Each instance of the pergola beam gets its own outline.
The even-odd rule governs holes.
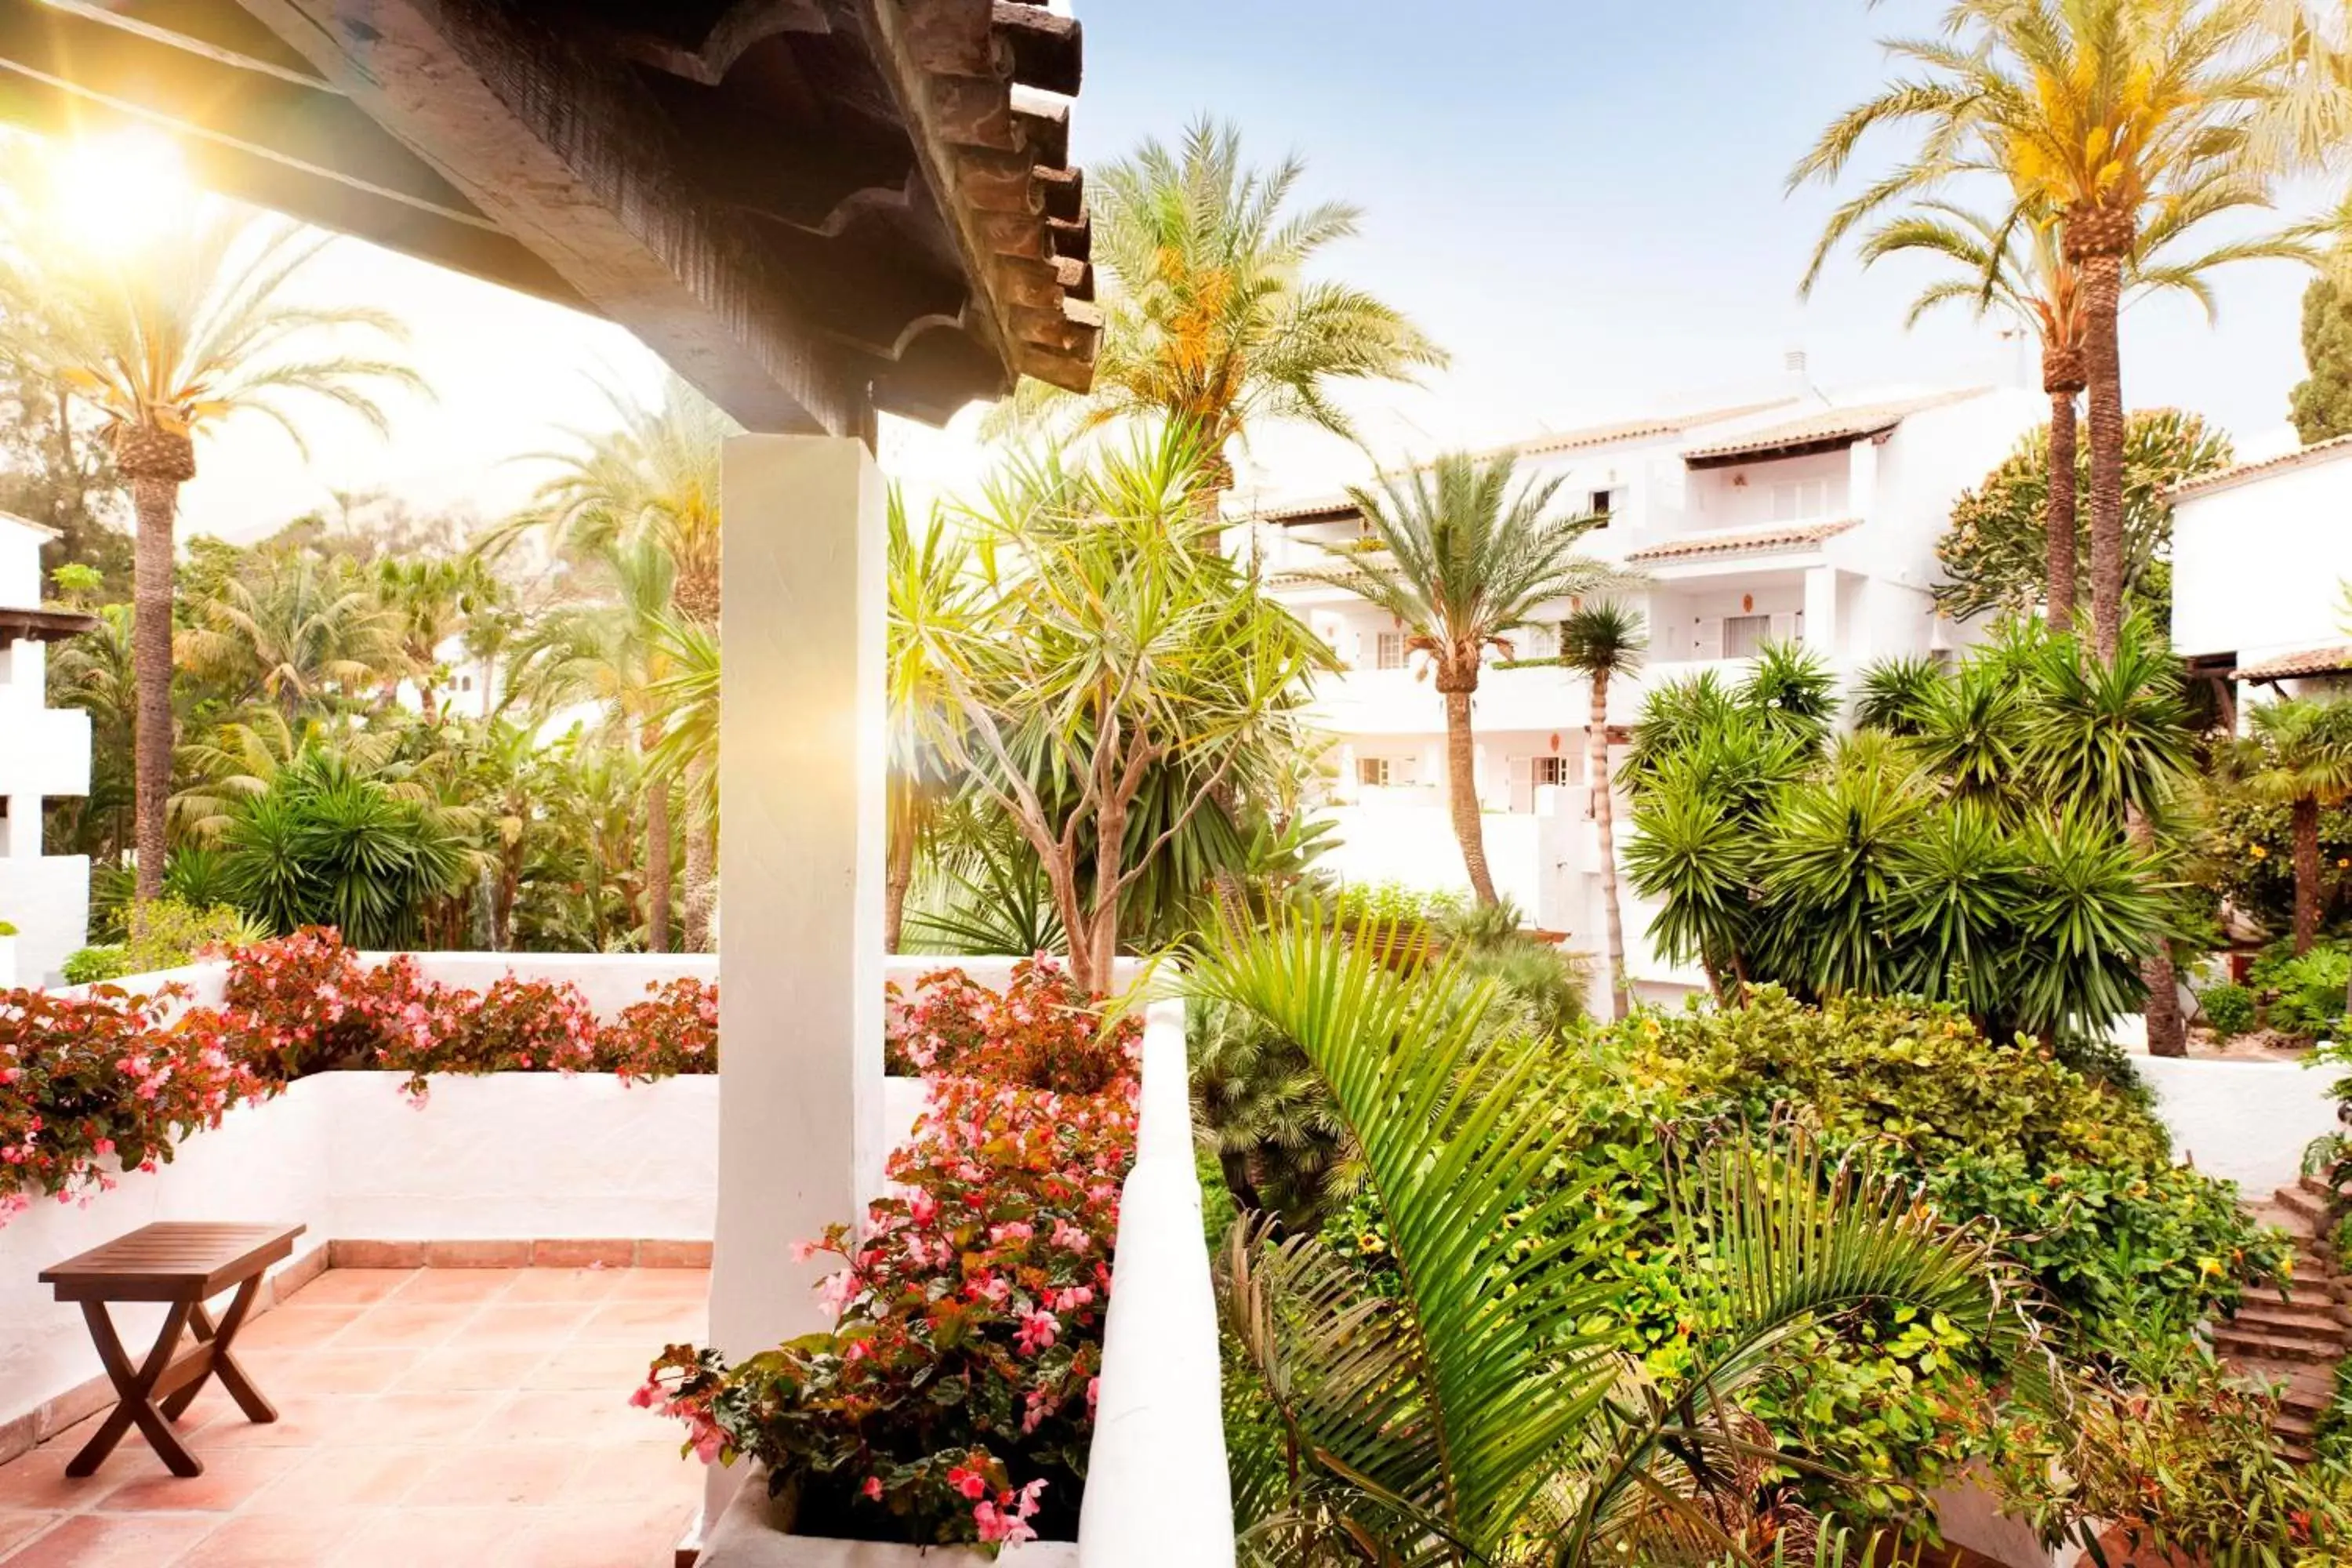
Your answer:
[[[783,302],[789,296],[750,218],[698,201],[673,125],[626,66],[491,0],[241,0],[372,118],[441,172],[475,206],[545,260],[589,304],[631,330],[752,431],[855,434],[867,426],[869,367],[825,341]]]

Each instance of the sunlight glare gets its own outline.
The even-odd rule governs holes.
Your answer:
[[[138,248],[180,225],[194,196],[179,145],[161,131],[142,127],[78,138],[61,148],[51,178],[52,212],[70,239],[105,252]]]

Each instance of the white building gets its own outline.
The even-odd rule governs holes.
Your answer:
[[[1583,549],[1649,577],[1631,598],[1648,622],[1649,649],[1643,672],[1612,683],[1611,728],[1632,724],[1650,687],[1711,668],[1736,681],[1764,641],[1796,641],[1821,652],[1843,681],[1879,658],[1958,647],[1974,634],[1938,616],[1930,595],[1938,573],[1934,549],[1959,492],[1979,481],[2044,415],[2042,399],[2022,391],[1979,388],[1832,404],[1814,394],[1568,432],[1518,445],[1521,474],[1560,478],[1559,510],[1605,516]],[[1342,565],[1323,546],[1361,539],[1368,531],[1353,504],[1339,497],[1265,510],[1234,531],[1263,563],[1280,595],[1328,641],[1348,670],[1319,684],[1313,716],[1333,739],[1331,812],[1344,843],[1331,863],[1347,877],[1455,888],[1464,875],[1443,802],[1444,739],[1441,700],[1404,649],[1402,627],[1349,592],[1304,575]],[[1547,929],[1566,931],[1574,950],[1600,947],[1599,882],[1585,782],[1590,693],[1585,679],[1549,663],[1510,668],[1487,667],[1474,701],[1477,786],[1496,886]],[[1629,966],[1637,983],[1677,989],[1701,981],[1654,960],[1641,938],[1653,913],[1622,890]],[[1555,621],[1571,607],[1562,601],[1514,637],[1518,658],[1542,660],[1556,651]]]
[[[91,738],[89,716],[79,710],[49,710],[45,704],[47,643],[86,630],[96,623],[89,615],[41,608],[39,551],[53,531],[0,512],[0,918],[16,926],[14,975],[0,961],[0,984],[53,980],[66,957],[87,942],[90,863],[85,856],[51,857],[42,854],[43,798],[88,795],[90,777]]]
[[[2245,464],[2186,484],[2174,490],[2172,641],[2191,671],[2222,682],[2231,698],[2231,717],[2241,702],[2334,683],[2352,670],[2352,605],[2347,603],[2347,584],[2352,581],[2352,437],[2339,437],[2268,460]]]

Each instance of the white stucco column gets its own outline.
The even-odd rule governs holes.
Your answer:
[[[1833,567],[1822,566],[1808,569],[1804,575],[1803,600],[1804,623],[1803,643],[1833,661],[1843,657],[1843,630],[1839,623],[1839,572]]]
[[[878,1189],[884,1155],[882,1105],[885,484],[870,453],[857,439],[750,435],[728,441],[723,465],[721,763],[720,1095],[718,1204],[710,1307],[711,1342],[732,1359],[831,1325],[812,1297],[823,1263],[793,1263],[791,1246],[861,1217],[864,1199]],[[712,1475],[712,1497],[722,1500],[741,1480],[740,1469]]]
[[[1850,447],[1849,492],[1845,514],[1866,522],[1874,521],[1876,508],[1881,444],[1884,437],[1858,441]]]

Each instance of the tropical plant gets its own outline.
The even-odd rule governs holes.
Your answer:
[[[439,715],[439,689],[436,667],[442,645],[467,628],[476,616],[493,612],[503,590],[478,556],[384,557],[377,563],[376,599],[392,621],[391,635],[415,685],[420,709],[428,723]]]
[[[1639,616],[1611,601],[1601,601],[1573,611],[1559,626],[1559,663],[1584,675],[1589,684],[1588,773],[1603,901],[1612,1018],[1622,1018],[1631,1005],[1631,986],[1626,973],[1622,917],[1617,884],[1613,790],[1610,759],[1608,698],[1612,677],[1637,671],[1648,642]]]
[[[918,533],[909,521],[902,493],[893,488],[887,514],[887,539],[889,764],[887,784],[885,951],[901,952],[907,897],[914,882],[918,851],[931,824],[954,792],[944,752],[928,739],[949,721],[940,675],[929,665],[925,643],[916,629],[953,618],[964,611],[963,596],[973,591],[975,564],[970,543],[936,508]]]
[[[2293,944],[2297,954],[2309,951],[2319,931],[2323,886],[2320,844],[2321,815],[2352,802],[2352,702],[2340,699],[2299,698],[2255,706],[2248,715],[2248,734],[2229,750],[2229,763],[2254,797],[2289,807],[2294,885]]]
[[[306,395],[335,405],[383,431],[386,418],[370,386],[422,387],[412,370],[386,360],[361,357],[340,346],[361,335],[397,342],[404,336],[397,321],[382,310],[297,301],[288,289],[332,239],[207,205],[147,244],[97,253],[72,244],[38,213],[39,195],[20,184],[0,195],[9,239],[0,246],[0,354],[72,390],[102,416],[118,472],[130,487],[137,520],[134,633],[139,698],[136,743],[137,900],[142,905],[162,893],[173,744],[172,696],[174,521],[179,488],[196,473],[195,437],[244,413],[269,419],[302,446],[288,399]]]
[[[376,579],[345,561],[331,560],[310,551],[262,550],[245,558],[246,573],[223,578],[190,608],[192,624],[177,639],[180,662],[232,705],[266,701],[288,719],[359,698],[364,689],[398,679],[409,666],[401,623],[379,596]]]
[[[719,816],[719,777],[716,765],[720,723],[721,647],[716,626],[672,616],[653,627],[656,665],[665,672],[646,688],[650,706],[659,715],[660,737],[649,754],[649,776],[658,788],[676,779],[680,785],[687,826],[682,885],[686,951],[700,952],[710,949],[717,905],[717,849]]]
[[[2093,645],[2100,658],[2114,657],[2124,625],[2124,422],[2117,316],[2130,266],[2151,227],[2187,210],[2261,205],[2267,197],[2249,122],[2282,86],[2283,53],[2266,45],[2258,0],[1958,0],[1947,10],[1944,37],[1889,41],[1889,55],[1917,71],[1837,117],[1791,173],[1790,184],[1836,180],[1872,129],[1917,125],[1923,136],[1912,157],[1838,207],[1825,229],[1815,260],[1886,208],[1972,174],[2000,179],[2011,209],[1995,223],[2000,233],[2055,216],[2062,258],[2078,271],[2088,431]]]
[[[1451,454],[1385,481],[1378,491],[1359,487],[1349,493],[1384,554],[1347,552],[1348,567],[1321,575],[1396,617],[1405,629],[1405,648],[1426,658],[1446,711],[1448,806],[1471,886],[1482,903],[1497,898],[1484,851],[1470,709],[1488,652],[1505,647],[1505,634],[1527,624],[1547,602],[1622,587],[1635,580],[1613,567],[1578,553],[1576,545],[1591,525],[1550,511],[1562,479],[1530,479],[1514,488],[1516,456],[1507,452],[1483,460],[1470,454]]]
[[[977,532],[975,581],[950,605],[896,601],[903,669],[922,668],[940,700],[909,706],[928,743],[1011,820],[1042,867],[1078,983],[1097,995],[1107,989],[1120,939],[1121,903],[1221,795],[1251,796],[1257,775],[1290,748],[1306,676],[1329,665],[1328,648],[1248,574],[1209,547],[1215,524],[1199,512],[1200,452],[1182,430],[1172,427],[1085,468],[1052,460],[1014,465],[968,519]]]
[[[1591,1231],[1590,1194],[1546,1178],[1577,1131],[1549,1091],[1561,1059],[1545,1042],[1486,1030],[1489,988],[1466,988],[1446,969],[1393,973],[1370,952],[1300,918],[1270,929],[1227,928],[1188,973],[1192,995],[1252,1012],[1297,1045],[1324,1079],[1361,1157],[1364,1188],[1400,1263],[1393,1294],[1370,1291],[1357,1268],[1318,1235],[1277,1236],[1255,1221],[1230,1230],[1222,1270],[1228,1326],[1258,1378],[1255,1394],[1283,1442],[1236,1477],[1245,1541],[1265,1558],[1292,1563],[1561,1563],[1766,1552],[1783,1531],[1809,1541],[1819,1522],[1759,1484],[1773,1455],[1740,1407],[1815,1328],[1843,1313],[1898,1304],[1966,1322],[2013,1352],[2028,1331],[2000,1305],[1999,1268],[1990,1241],[1956,1229],[1859,1163],[1832,1164],[1804,1137],[1700,1148],[1677,1167],[1664,1212],[1687,1277],[1711,1289],[1726,1328],[1676,1377],[1630,1376],[1607,1332],[1610,1293],[1580,1267]]]
[[[1211,515],[1232,479],[1229,447],[1269,421],[1297,419],[1352,439],[1353,426],[1332,395],[1337,384],[1359,380],[1406,381],[1421,367],[1444,365],[1447,357],[1401,313],[1361,289],[1306,276],[1318,253],[1356,234],[1360,213],[1336,201],[1291,211],[1305,164],[1295,156],[1266,171],[1244,163],[1238,128],[1203,119],[1193,123],[1175,150],[1148,138],[1131,155],[1090,172],[1095,265],[1105,274],[1105,322],[1084,425],[1140,416],[1188,426],[1202,455],[1197,500]],[[1007,417],[1034,416],[1056,401],[1050,388],[1026,382]]]
[[[2052,597],[2044,542],[2049,466],[2049,433],[2039,429],[2029,434],[1976,488],[1960,495],[1936,549],[1945,579],[1934,592],[1943,613],[1962,619],[1991,611],[2025,614]],[[2148,409],[2129,416],[2125,440],[2123,591],[2127,607],[2142,609],[2159,622],[2168,617],[2172,508],[2170,493],[2178,485],[2229,467],[2235,458],[2230,439],[2196,415],[2170,409]],[[2088,489],[2087,456],[2077,460],[2078,489]],[[2087,526],[2077,508],[2078,529]]]
[[[1853,719],[1857,729],[1878,731],[1899,737],[1916,736],[1925,726],[1928,711],[1951,679],[1944,661],[1933,654],[1892,656],[1864,666],[1855,694]]]
[[[659,749],[665,720],[654,695],[670,671],[665,658],[675,575],[673,557],[655,541],[642,540],[610,543],[594,561],[616,594],[612,600],[562,605],[550,609],[517,641],[510,668],[511,687],[542,714],[585,700],[604,706],[615,736],[643,757]],[[653,952],[668,951],[675,864],[668,780],[638,771],[643,793],[643,878],[646,948]]]

